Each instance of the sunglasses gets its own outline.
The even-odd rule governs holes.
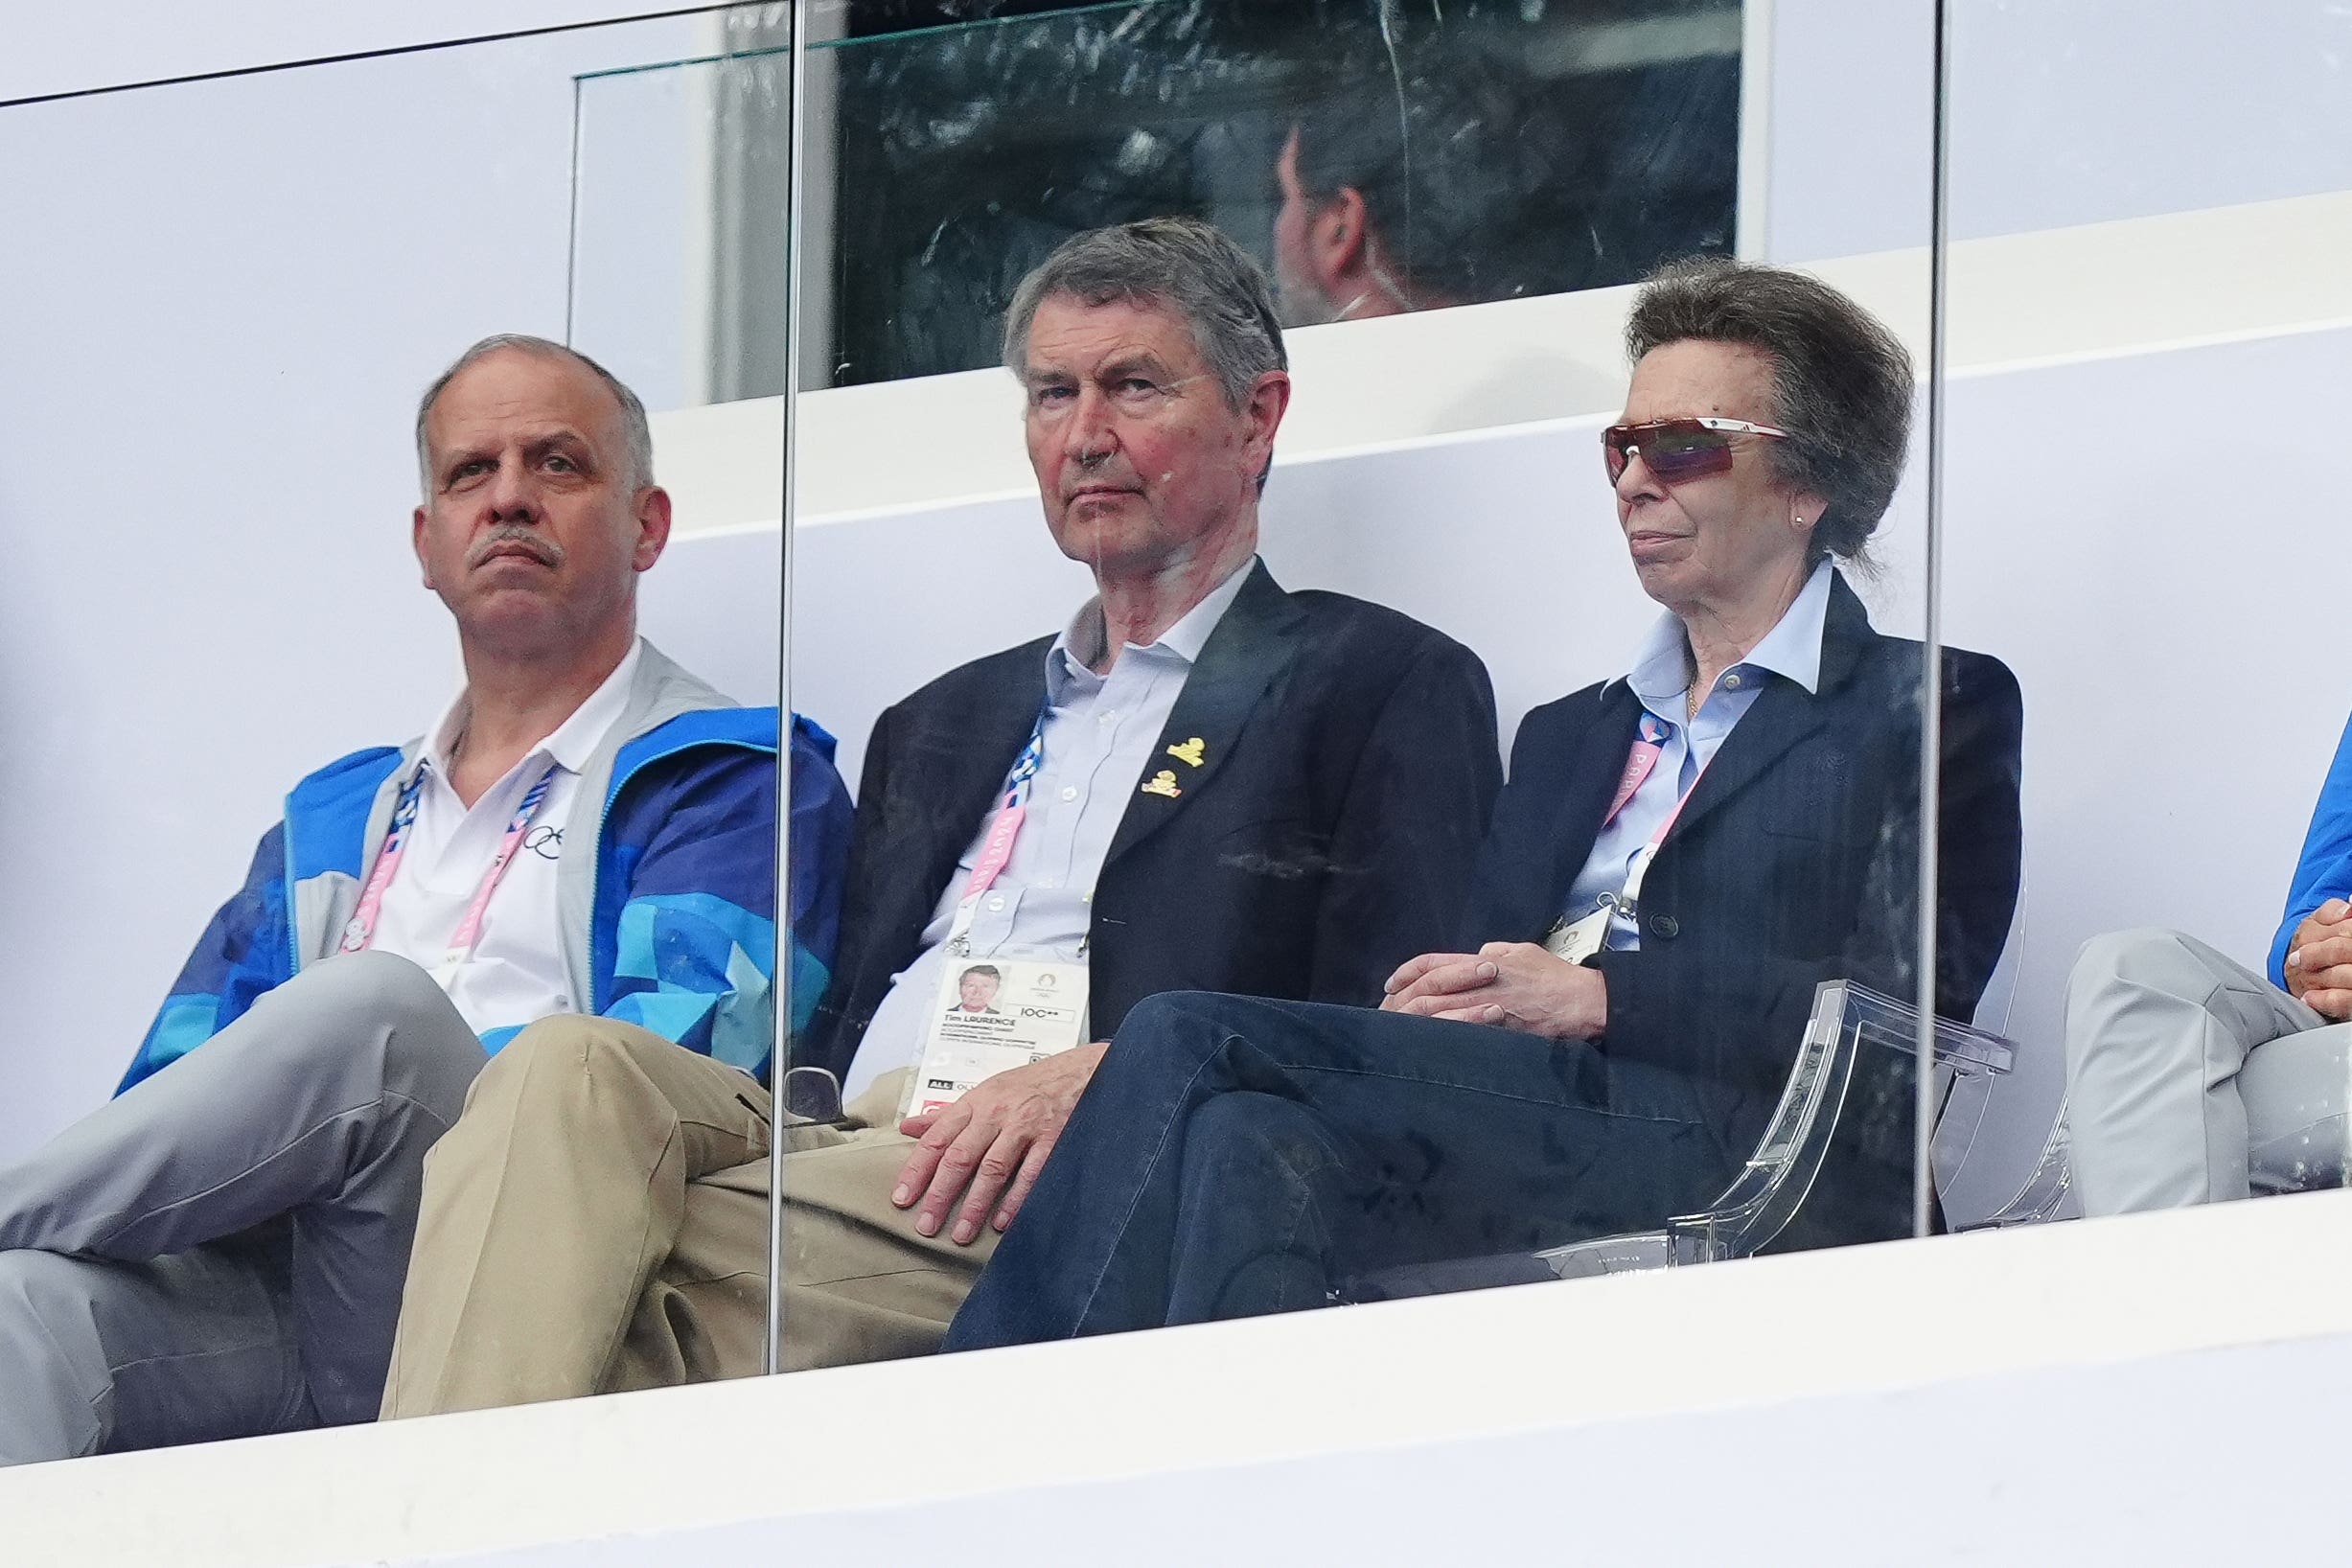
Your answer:
[[[1672,484],[1728,472],[1734,461],[1733,436],[1754,436],[1787,439],[1787,431],[1742,421],[1715,418],[1687,418],[1611,426],[1603,431],[1605,464],[1612,485],[1620,480],[1630,459],[1638,454],[1660,482]]]

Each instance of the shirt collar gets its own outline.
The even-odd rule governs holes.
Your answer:
[[[1181,659],[1188,666],[1196,662],[1210,637],[1241,590],[1258,559],[1254,553],[1149,645],[1149,649],[1164,650]],[[1098,594],[1080,608],[1048,653],[1047,669],[1049,689],[1057,698],[1063,683],[1082,673],[1091,676],[1094,659],[1101,654],[1105,629]]]
[[[1740,667],[1768,670],[1799,684],[1810,694],[1817,693],[1826,623],[1834,573],[1833,564],[1828,558],[1819,563],[1795,600],[1765,636],[1740,661]],[[1679,618],[1665,611],[1647,633],[1624,680],[1650,710],[1669,714],[1678,710],[1671,705],[1687,697],[1690,680],[1686,635]]]
[[[611,673],[560,726],[534,748],[532,754],[542,754],[567,772],[578,774],[627,705],[643,646],[642,638],[636,640]],[[421,757],[443,779],[450,776],[450,752],[464,727],[468,713],[467,693],[461,689],[429,733]]]

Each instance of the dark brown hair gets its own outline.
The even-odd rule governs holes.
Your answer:
[[[1812,533],[1813,554],[1857,559],[1890,503],[1907,458],[1913,374],[1909,353],[1887,328],[1838,290],[1803,272],[1713,256],[1668,263],[1644,281],[1627,322],[1625,344],[1633,362],[1667,344],[1693,339],[1739,344],[1763,354],[1773,367],[1775,405],[1768,419],[1790,437],[1764,444],[1774,473],[1786,483],[1820,496],[1829,503]]]

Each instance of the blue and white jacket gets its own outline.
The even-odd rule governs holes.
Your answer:
[[[623,1019],[752,1073],[763,1073],[772,1042],[778,709],[738,706],[646,644],[622,715],[583,771],[579,799],[600,801],[589,856],[565,855],[557,875],[560,928],[574,1010]],[[243,887],[218,911],[188,959],[117,1091],[127,1090],[233,1024],[264,994],[335,951],[423,744],[358,750],[304,778],[288,796],[283,819],[261,840]],[[837,943],[840,888],[852,815],[828,733],[797,716],[793,720],[790,993],[796,1030],[823,992]],[[494,1052],[527,1021],[485,1032],[484,1049]]]

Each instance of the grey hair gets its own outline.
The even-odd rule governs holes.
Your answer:
[[[466,369],[494,354],[508,351],[570,359],[592,373],[611,393],[620,409],[627,452],[629,491],[633,494],[654,483],[652,441],[646,409],[635,393],[596,360],[560,342],[525,334],[498,334],[482,338],[464,351],[427,388],[419,403],[414,427],[423,492],[428,499],[434,490],[428,445],[428,421],[434,405],[449,384]]]
[[[1261,375],[1288,367],[1271,285],[1257,263],[1217,228],[1196,218],[1158,218],[1083,232],[1066,241],[1022,281],[1007,310],[1003,360],[1016,376],[1026,376],[1028,337],[1037,311],[1047,298],[1064,294],[1092,307],[1118,302],[1164,307],[1184,317],[1230,408],[1240,411]]]
[[[1764,355],[1773,368],[1773,423],[1790,437],[1763,443],[1772,473],[1785,483],[1821,496],[1828,503],[1811,535],[1813,556],[1858,560],[1892,498],[1907,457],[1913,385],[1911,356],[1888,329],[1844,294],[1804,272],[1705,256],[1665,264],[1644,280],[1627,321],[1625,344],[1632,361],[1666,344],[1696,339],[1741,345]]]

